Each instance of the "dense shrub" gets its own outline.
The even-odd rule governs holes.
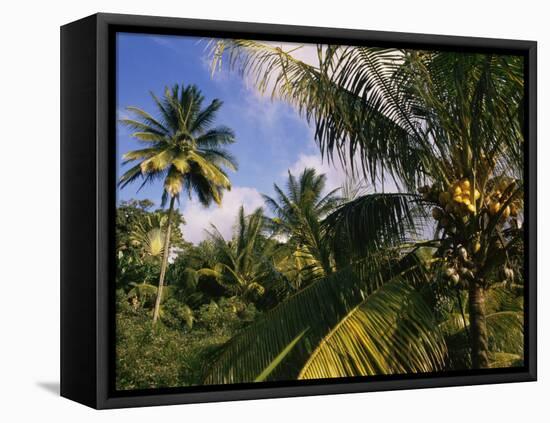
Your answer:
[[[118,390],[141,389],[196,385],[203,383],[206,369],[212,355],[240,329],[253,320],[258,313],[253,305],[247,305],[237,298],[221,299],[217,302],[212,302],[195,311],[175,300],[168,300],[163,306],[161,323],[152,326],[151,311],[140,307],[134,308],[122,291],[117,297],[116,340],[117,375],[116,384]]]

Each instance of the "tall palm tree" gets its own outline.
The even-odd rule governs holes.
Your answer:
[[[274,183],[275,198],[264,195],[264,200],[275,216],[271,221],[271,225],[276,234],[286,237],[285,248],[289,248],[297,263],[297,267],[303,269],[315,277],[323,276],[332,272],[332,267],[330,262],[329,251],[322,239],[321,222],[339,203],[340,199],[337,195],[338,188],[325,193],[326,183],[326,176],[322,174],[317,174],[314,168],[305,168],[297,179],[289,170],[287,184],[285,193],[278,185]]]
[[[523,58],[518,56],[388,49],[323,45],[317,46],[318,64],[305,63],[280,48],[248,40],[217,42],[214,52],[214,66],[220,65],[221,58],[228,58],[230,65],[240,67],[245,74],[253,77],[259,89],[293,103],[316,128],[316,139],[322,154],[330,160],[338,160],[353,171],[360,170],[371,183],[378,184],[389,178],[409,193],[422,192],[425,206],[431,206],[438,231],[429,244],[436,250],[431,266],[447,277],[446,282],[467,295],[471,359],[472,368],[490,367],[488,328],[485,307],[486,293],[503,281],[496,275],[503,273],[508,282],[513,282],[512,252],[522,240],[523,188],[523,111],[524,105]],[[352,228],[368,217],[366,211],[373,198],[366,195],[341,211],[339,228]],[[400,232],[399,221],[392,217],[387,226],[374,228],[385,242]],[[412,226],[422,228],[416,216],[410,215]],[[361,240],[350,230],[350,239]],[[398,203],[410,199],[403,195]]]
[[[128,152],[123,156],[124,164],[138,162],[121,176],[119,184],[122,188],[139,179],[143,180],[141,186],[163,179],[162,207],[169,203],[158,289],[153,316],[153,323],[158,319],[170,249],[171,221],[175,202],[183,191],[191,197],[193,193],[203,205],[207,206],[214,202],[221,205],[223,190],[231,190],[231,184],[224,168],[236,170],[236,161],[224,146],[234,142],[234,132],[225,126],[213,126],[218,111],[222,105],[221,101],[216,99],[203,108],[204,97],[195,85],[184,86],[175,84],[172,88],[166,88],[162,100],[150,93],[157,108],[157,117],[137,107],[128,107],[127,110],[134,115],[134,119],[122,119],[121,123],[135,130],[132,135],[138,142],[145,144],[145,148]]]

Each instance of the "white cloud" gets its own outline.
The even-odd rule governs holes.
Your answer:
[[[346,172],[338,161],[329,163],[326,159],[323,161],[319,153],[314,154],[300,154],[295,162],[288,169],[293,175],[297,176],[302,173],[305,168],[314,168],[318,174],[325,174],[327,178],[326,185],[326,190],[328,191],[339,188],[343,185],[347,178]],[[283,175],[287,176],[287,170],[285,170]]]
[[[343,186],[348,178],[358,181],[362,180],[371,191],[380,192],[401,192],[401,190],[388,173],[385,174],[384,183],[378,179],[374,185],[372,182],[365,182],[361,168],[359,156],[357,155],[355,161],[355,175],[352,175],[351,171],[346,172],[338,159],[330,163],[326,160],[322,161],[319,153],[313,154],[300,154],[298,158],[289,168],[292,174],[297,176],[306,168],[314,168],[319,174],[324,173],[327,178],[325,191],[329,191]],[[287,169],[282,174],[287,177]]]
[[[213,223],[216,226],[223,236],[227,239],[231,238],[232,230],[240,205],[244,206],[245,213],[251,213],[257,208],[263,206],[264,202],[262,196],[255,188],[249,187],[240,187],[236,186],[230,191],[225,192],[221,206],[213,205],[207,208],[203,206],[195,199],[188,201],[183,208],[182,213],[187,223],[182,228],[184,238],[188,241],[196,244],[203,240],[207,237],[205,230],[210,230]]]
[[[246,89],[242,103],[239,107],[246,118],[265,129],[270,131],[281,123],[281,119],[286,118],[294,119],[298,121],[302,122],[297,112],[287,104],[279,100],[275,99],[271,100],[267,95],[263,96],[253,86]]]

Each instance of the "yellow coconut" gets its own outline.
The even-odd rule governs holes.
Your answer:
[[[460,186],[454,186],[452,190],[453,197],[460,196],[462,194],[462,190]]]
[[[493,201],[495,202],[491,202],[489,206],[489,212],[492,216],[493,215],[497,214],[501,207],[501,204],[497,201]]]
[[[505,219],[506,219],[510,216],[511,210],[510,211],[510,206],[506,206],[503,211],[502,213],[502,217]]]
[[[473,248],[473,252],[475,253],[479,252],[480,248],[481,250],[481,245],[479,241],[478,241],[474,244]]]
[[[476,188],[474,191],[474,199],[477,200],[479,199],[481,195],[479,191]]]
[[[470,181],[468,179],[464,178],[465,179],[461,180],[460,185],[463,191],[469,190],[470,186]]]

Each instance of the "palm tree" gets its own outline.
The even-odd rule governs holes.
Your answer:
[[[138,107],[128,107],[128,111],[134,115],[134,119],[122,119],[121,123],[135,130],[132,136],[146,147],[123,154],[124,163],[138,162],[122,175],[119,183],[122,188],[138,179],[142,180],[142,186],[163,179],[162,207],[169,202],[159,282],[152,322],[157,322],[159,315],[162,293],[170,249],[171,223],[175,200],[179,199],[181,192],[186,192],[190,198],[193,193],[203,205],[207,206],[214,202],[221,205],[223,190],[230,190],[231,183],[223,167],[236,170],[236,161],[223,146],[234,143],[234,132],[225,126],[213,126],[218,111],[223,103],[216,99],[203,108],[204,97],[195,85],[184,86],[176,84],[171,88],[167,87],[162,99],[151,93],[158,112],[157,118]]]
[[[270,222],[275,234],[286,238],[285,248],[289,249],[292,256],[295,260],[296,267],[314,278],[330,274],[332,270],[328,248],[322,239],[321,220],[338,205],[340,200],[336,194],[340,189],[335,189],[325,194],[326,182],[326,176],[322,174],[318,175],[314,168],[305,168],[297,179],[289,170],[286,193],[276,184],[274,183],[275,199],[264,194],[264,200],[275,216]]]
[[[198,274],[212,276],[225,288],[234,295],[238,295],[246,299],[251,300],[263,295],[265,291],[265,283],[273,273],[273,269],[270,263],[275,244],[263,235],[266,229],[265,220],[262,208],[256,209],[251,215],[245,216],[244,209],[241,205],[238,215],[233,237],[230,241],[226,241],[215,225],[209,235],[217,252],[217,263],[211,268],[199,269]]]
[[[333,228],[348,229],[345,238],[356,248],[366,239],[358,235],[368,233],[388,247],[395,248],[402,232],[400,217],[414,228],[421,229],[424,222],[420,215],[407,213],[406,203],[412,202],[420,207],[432,207],[438,230],[433,239],[407,246],[410,251],[417,251],[420,245],[429,245],[435,250],[426,275],[445,275],[445,283],[467,296],[469,343],[472,368],[483,368],[491,366],[485,295],[503,281],[514,282],[512,253],[522,241],[523,179],[523,109],[524,105],[523,58],[518,56],[318,45],[318,64],[308,64],[279,48],[248,40],[224,41],[215,44],[214,67],[225,57],[245,74],[253,77],[259,89],[292,103],[315,127],[316,139],[322,154],[330,160],[338,160],[353,172],[359,170],[374,186],[389,178],[408,193],[423,192],[423,205],[415,194],[395,194],[383,212],[391,214],[382,225],[368,227],[361,223],[373,218],[367,214],[373,201],[387,201],[390,197],[363,196],[348,205],[326,223],[332,222],[332,234],[343,235]],[[358,362],[331,356],[333,366]],[[345,372],[364,374],[367,369],[348,368]],[[386,274],[382,290],[393,276]],[[364,339],[357,333],[353,340]]]

